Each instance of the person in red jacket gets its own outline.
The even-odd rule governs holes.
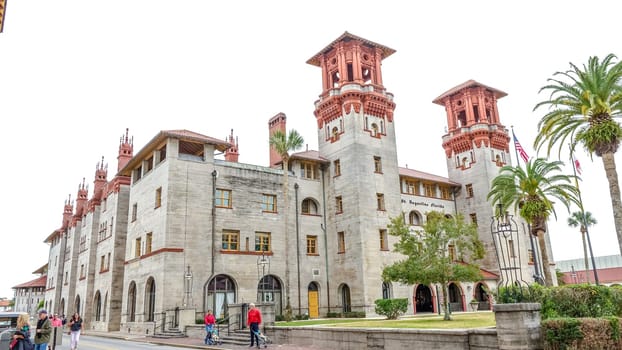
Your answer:
[[[259,335],[259,325],[261,322],[261,313],[259,309],[255,307],[255,303],[249,303],[249,309],[247,317],[247,324],[250,328],[250,332],[251,342],[250,347],[253,347],[256,340],[257,348],[260,348],[259,338],[258,333]]]
[[[213,343],[212,339],[212,335],[214,327],[216,321],[215,317],[212,313],[212,310],[208,310],[204,318],[205,328],[206,331],[205,344],[212,345]]]

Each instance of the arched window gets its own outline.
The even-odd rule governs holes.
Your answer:
[[[128,322],[135,322],[136,308],[136,285],[134,281],[133,280],[130,284],[128,291],[128,295],[127,314]]]
[[[382,285],[382,298],[385,299],[390,299],[391,297],[391,287],[389,282],[383,282]]]
[[[305,198],[302,202],[301,206],[301,210],[302,214],[313,215],[317,215],[318,213],[318,206],[316,202],[313,199],[309,198]]]
[[[258,287],[257,300],[261,302],[275,302],[275,315],[282,315],[282,299],[281,284],[275,276],[271,275],[267,275],[262,277],[259,283]]]
[[[331,135],[334,140],[337,140],[339,137],[339,131],[337,127],[336,126],[332,128],[332,135]]]
[[[371,135],[374,136],[374,137],[378,135],[378,125],[376,123],[372,123],[371,126]]]
[[[411,211],[409,214],[409,223],[410,225],[421,226],[422,224],[421,215],[416,211]]]
[[[145,317],[147,322],[153,322],[155,319],[155,307],[156,287],[155,282],[153,277],[149,277],[146,284],[145,293]]]
[[[205,310],[212,309],[216,318],[221,318],[225,316],[227,305],[236,302],[236,294],[234,281],[227,275],[222,274],[214,277],[205,285]]]
[[[95,321],[100,321],[101,315],[101,295],[99,291],[97,291],[94,298],[95,317]]]

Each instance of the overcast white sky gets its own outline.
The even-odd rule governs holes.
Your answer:
[[[620,1],[379,1],[185,1],[137,0],[88,1],[8,0],[4,32],[0,36],[0,95],[2,167],[0,182],[5,185],[1,207],[3,239],[0,260],[0,296],[13,297],[12,287],[35,278],[31,273],[48,262],[48,247],[42,240],[60,226],[64,202],[70,194],[73,200],[83,176],[92,191],[95,168],[103,155],[109,166],[109,179],[115,174],[119,137],[129,128],[137,151],[162,129],[187,129],[224,140],[232,128],[239,139],[241,163],[268,165],[268,119],[280,111],[288,115],[288,127],[301,131],[310,150],[318,147],[313,103],[321,92],[321,70],[304,62],[346,31],[395,49],[396,53],[383,62],[384,85],[396,98],[395,121],[400,165],[444,176],[448,176],[441,140],[446,122],[444,108],[430,102],[445,91],[471,78],[509,94],[498,102],[502,123],[513,129],[530,156],[536,156],[532,146],[540,113],[531,112],[535,104],[546,97],[537,91],[555,71],[568,69],[570,61],[581,65],[592,55],[620,54],[619,25]],[[582,187],[585,206],[600,221],[591,231],[594,252],[596,256],[618,254],[607,184],[600,157],[592,162],[584,152],[577,153],[584,169]],[[555,260],[583,257],[579,231],[567,227],[565,208],[558,208],[558,222],[549,225]]]

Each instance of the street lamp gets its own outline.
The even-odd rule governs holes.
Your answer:
[[[263,280],[266,275],[266,267],[269,274],[270,268],[270,262],[269,257],[265,256],[265,252],[262,247],[262,255],[258,257],[257,262],[258,275],[259,285],[259,295],[258,302],[264,302],[265,297],[264,293],[266,281]]]
[[[185,286],[185,301],[183,306],[185,307],[192,304],[192,288],[193,276],[189,265],[188,265],[184,276]]]

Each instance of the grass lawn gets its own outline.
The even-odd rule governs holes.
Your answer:
[[[409,328],[432,329],[460,329],[471,328],[494,327],[495,321],[493,312],[485,312],[467,313],[455,313],[451,315],[452,321],[444,321],[442,316],[435,315],[417,316],[406,316],[398,320],[374,319],[321,319],[287,322],[276,322],[275,326],[315,326],[319,325],[324,326],[352,327],[369,328]]]

